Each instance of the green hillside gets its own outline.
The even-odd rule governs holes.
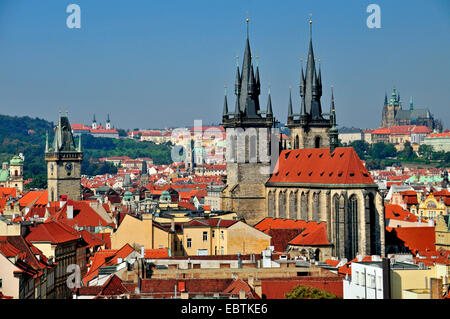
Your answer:
[[[25,179],[33,178],[33,182],[28,185],[28,187],[46,187],[46,168],[44,159],[45,141],[47,131],[49,135],[50,144],[53,139],[53,129],[55,124],[42,119],[37,118],[23,117],[0,115],[0,162],[8,161],[14,154],[23,153],[25,157],[24,170]],[[94,160],[98,158],[112,156],[128,156],[132,158],[141,157],[151,157],[155,164],[169,164],[171,161],[170,153],[171,149],[170,145],[157,145],[152,142],[143,142],[127,139],[96,138],[89,135],[82,135],[82,146],[84,154],[84,159],[82,165],[82,174],[93,175],[108,173],[115,173],[118,169],[107,163],[99,163]]]

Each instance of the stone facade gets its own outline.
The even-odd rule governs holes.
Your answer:
[[[81,151],[81,136],[78,147],[75,147],[75,143],[67,116],[60,116],[58,124],[55,131],[55,137],[51,147],[48,145],[48,136],[45,149],[45,159],[47,163],[47,172],[48,198],[49,202],[59,200],[61,195],[66,195],[68,199],[77,200],[81,200],[81,163],[83,159],[83,154]]]
[[[350,186],[333,187],[326,185],[314,187],[303,185],[284,187],[267,184],[266,193],[268,212],[269,217],[327,222],[327,234],[330,241],[333,245],[332,256],[342,258],[354,258],[357,254],[368,255],[375,254],[384,255],[384,217],[383,200],[376,187],[368,188],[357,188]],[[352,236],[357,239],[353,245]],[[352,219],[352,214],[357,217]]]

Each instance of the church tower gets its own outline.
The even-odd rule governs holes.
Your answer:
[[[79,139],[78,147],[76,147],[70,124],[67,115],[63,117],[60,113],[57,128],[56,126],[54,141],[50,147],[47,136],[45,151],[45,159],[47,163],[48,201],[58,201],[61,195],[67,195],[68,199],[77,200],[81,200],[81,163],[83,158],[83,154],[81,150],[81,135]]]
[[[259,66],[254,71],[248,33],[248,18],[247,21],[247,36],[241,71],[237,64],[235,86],[236,102],[234,112],[229,112],[226,97],[224,103],[222,124],[226,131],[226,151],[227,173],[226,186],[221,193],[222,209],[236,212],[238,216],[244,218],[247,223],[254,224],[268,215],[265,205],[265,190],[264,185],[270,176],[270,132],[275,123],[270,95],[270,91],[266,111],[261,111],[259,102],[260,86]]]
[[[318,73],[316,70],[316,61],[314,57],[312,38],[312,21],[310,18],[310,36],[309,49],[305,73],[303,71],[303,66],[301,66],[300,87],[300,95],[302,99],[300,113],[293,113],[291,98],[288,108],[288,117],[287,126],[291,132],[289,146],[288,148],[294,149],[313,148],[329,148],[331,137],[334,144],[337,140],[336,136],[330,136],[330,130],[333,126],[333,116],[322,112],[321,100],[322,92],[321,70],[319,65]],[[329,119],[323,116],[329,115]],[[335,148],[337,145],[333,145]]]

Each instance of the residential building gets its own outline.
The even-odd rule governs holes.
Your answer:
[[[187,256],[200,255],[220,255],[243,254],[259,254],[270,246],[270,236],[250,226],[243,222],[235,220],[225,220],[218,218],[211,218],[207,219],[195,219],[183,224],[183,248]]]

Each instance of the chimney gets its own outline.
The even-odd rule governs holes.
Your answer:
[[[67,209],[66,211],[67,215],[67,219],[73,219],[74,215],[73,214],[73,202],[72,200],[68,200],[67,205]]]

